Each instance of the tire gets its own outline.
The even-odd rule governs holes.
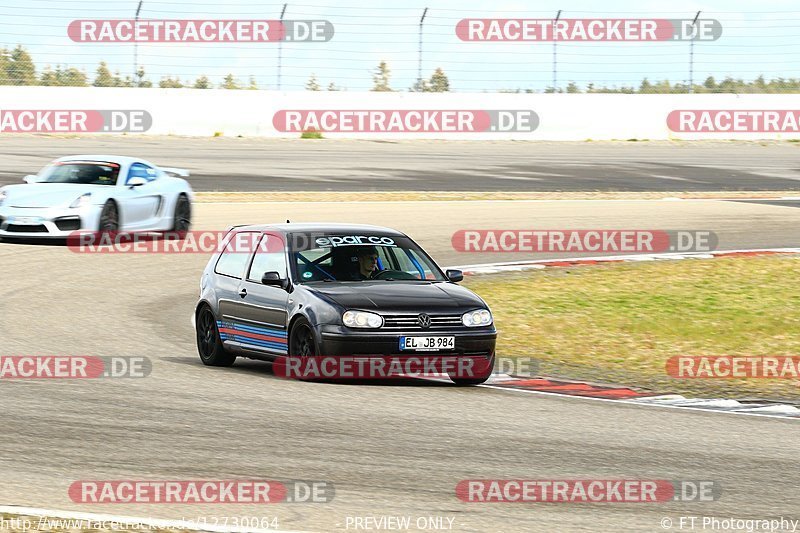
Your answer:
[[[117,204],[112,200],[108,200],[104,205],[101,212],[99,222],[99,226],[98,230],[102,233],[119,231],[119,222],[120,218]]]
[[[188,232],[191,227],[191,204],[187,196],[183,194],[180,194],[176,202],[176,203],[173,215],[173,223],[171,231],[176,232]]]
[[[289,336],[288,353],[290,357],[312,357],[318,355],[313,331],[307,320],[303,318],[299,318],[292,326]]]
[[[210,308],[206,306],[199,311],[196,321],[196,334],[198,353],[202,362],[207,366],[226,367],[233,365],[236,359],[236,355],[232,354],[224,349],[219,333],[215,316]]]
[[[451,379],[455,385],[460,386],[472,386],[479,385],[487,381],[490,375],[486,375],[485,377],[467,378],[455,378],[451,377]]]

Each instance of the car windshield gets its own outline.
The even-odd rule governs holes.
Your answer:
[[[404,280],[411,281],[447,281],[440,270],[428,256],[410,239],[406,237],[369,234],[316,234],[301,233],[290,235],[290,254],[296,280],[301,283],[333,281]]]
[[[67,163],[56,163],[47,168],[40,183],[66,183],[92,185],[115,185],[120,168],[118,164],[98,162],[71,162]]]

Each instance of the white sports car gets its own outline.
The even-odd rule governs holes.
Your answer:
[[[75,231],[188,231],[191,224],[191,206],[193,192],[188,182],[181,178],[189,175],[188,170],[160,167],[141,159],[118,156],[94,155],[78,155],[57,159],[37,174],[24,177],[25,184],[0,187],[0,237],[37,238],[65,238]]]

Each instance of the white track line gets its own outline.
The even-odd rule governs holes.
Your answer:
[[[466,272],[486,270],[493,270],[536,269],[545,267],[547,263],[558,262],[582,262],[586,261],[607,262],[616,262],[623,261],[627,262],[642,261],[723,258],[727,255],[742,253],[784,253],[788,254],[795,253],[800,254],[800,248],[763,248],[761,249],[750,249],[718,250],[710,252],[677,252],[650,254],[638,254],[607,256],[588,256],[563,258],[559,257],[521,261],[498,262],[456,266],[451,266],[446,268],[462,270]]]
[[[762,418],[773,418],[797,421],[798,417],[743,411],[737,411],[689,406],[667,404],[651,403],[647,403],[644,398],[639,400],[625,399],[615,399],[597,398],[548,392],[523,389],[515,389],[504,387],[484,384],[477,386],[482,387],[512,392],[534,394],[588,401],[597,401],[631,405],[646,407],[665,408],[695,411],[709,413],[721,413],[746,416],[754,416]]]
[[[11,514],[25,516],[45,517],[54,520],[68,520],[94,522],[114,522],[126,524],[139,524],[164,529],[169,528],[196,531],[240,533],[302,533],[304,532],[272,529],[264,529],[205,524],[199,525],[189,521],[131,517],[123,516],[90,513],[7,505],[0,507],[0,513]]]

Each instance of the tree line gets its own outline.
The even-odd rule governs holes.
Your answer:
[[[0,85],[34,86],[111,87],[147,87],[211,89],[214,85],[207,76],[201,75],[193,81],[183,81],[178,77],[164,77],[155,85],[147,78],[144,68],[140,67],[134,76],[123,76],[117,71],[112,73],[106,62],[100,62],[92,78],[83,71],[74,67],[46,66],[39,74],[29,53],[20,45],[11,50],[0,48]],[[505,93],[611,93],[634,94],[723,93],[800,93],[800,79],[779,77],[767,81],[762,75],[751,81],[729,77],[718,82],[713,76],[709,76],[701,83],[689,85],[685,83],[672,83],[667,80],[652,82],[645,77],[638,86],[605,87],[590,83],[583,88],[570,81],[565,88],[549,87],[543,91],[528,89],[506,89],[498,91]],[[436,68],[429,78],[421,78],[406,90],[417,92],[450,92],[450,82],[442,68]],[[404,89],[394,89],[391,85],[391,72],[387,62],[382,61],[372,75],[373,87],[369,90],[379,92],[390,92]],[[227,74],[217,87],[223,89],[259,89],[255,79],[252,75],[247,82],[242,82],[232,74]],[[305,85],[306,90],[313,91],[323,90],[320,82],[313,73]],[[331,81],[327,86],[328,91],[344,90]]]
[[[0,85],[33,86],[110,87],[138,87],[147,88],[155,86],[146,76],[144,68],[140,66],[134,77],[129,76],[122,77],[118,71],[112,73],[105,61],[100,62],[91,80],[85,71],[72,67],[63,67],[59,64],[54,68],[48,65],[39,74],[29,53],[20,45],[12,50],[0,49]],[[202,75],[192,82],[183,82],[177,77],[164,77],[155,85],[162,88],[182,88],[211,89],[213,85],[207,76]],[[218,87],[224,89],[258,89],[255,78],[251,76],[248,83],[242,83],[232,74],[227,74]]]

